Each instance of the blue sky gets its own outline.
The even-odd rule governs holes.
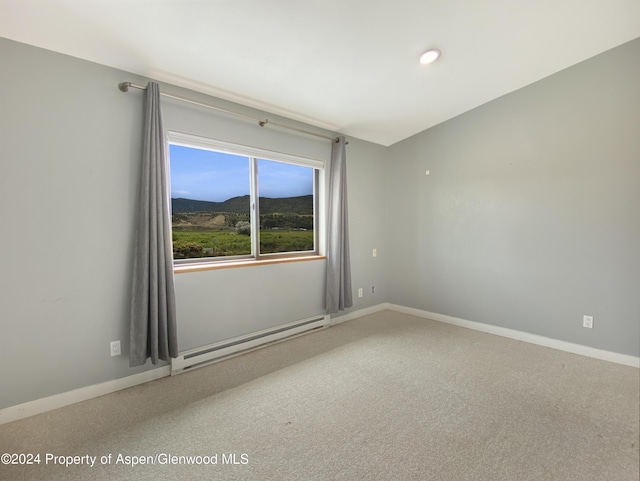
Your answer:
[[[170,145],[171,197],[221,202],[233,197],[249,194],[249,161],[247,157],[174,145]],[[313,194],[313,177],[311,168],[259,159],[258,163],[259,193],[260,197],[289,197]]]

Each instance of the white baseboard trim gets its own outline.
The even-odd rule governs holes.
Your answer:
[[[382,303],[371,307],[355,310],[341,316],[334,318],[332,314],[330,321],[330,326],[336,325],[345,322],[367,315],[375,313],[386,309],[390,309],[390,303]]]
[[[502,327],[471,321],[450,316],[402,306],[388,303],[386,308],[396,311],[432,320],[475,330],[487,333],[567,352],[637,368],[640,368],[640,357],[622,354],[581,345]]]
[[[633,367],[640,368],[640,357],[632,356],[598,349],[497,326],[462,319],[422,310],[389,303],[382,303],[377,305],[353,311],[335,318],[331,317],[329,326],[335,325],[385,310],[391,310],[423,318],[458,326],[572,353]],[[168,376],[172,373],[169,365],[137,374],[77,389],[2,409],[0,409],[0,425],[11,422],[114,392]]]
[[[0,425],[19,420],[28,417],[70,405],[141,384],[162,378],[170,375],[170,365],[118,379],[80,388],[6,408],[0,410]]]

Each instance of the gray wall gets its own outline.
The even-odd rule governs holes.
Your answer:
[[[398,304],[437,313],[500,326],[621,353],[639,356],[640,347],[640,38],[489,103],[392,146],[388,151],[389,229],[395,257],[389,268],[389,301]],[[583,314],[594,315],[594,330],[581,328]]]
[[[0,257],[0,297],[2,334],[0,338],[0,408],[139,372],[144,369],[129,369],[126,357],[109,358],[109,340],[125,339],[133,225],[132,208],[136,198],[137,171],[134,160],[139,149],[141,104],[114,89],[122,74],[113,70],[0,39],[0,163],[0,218],[2,222]]]
[[[354,293],[362,286],[365,296],[355,299],[354,311],[386,301],[638,356],[640,271],[639,169],[640,41],[634,41],[388,148],[351,138],[348,149],[351,246]],[[153,367],[129,368],[126,356],[109,357],[109,340],[121,339],[127,352],[127,320],[142,111],[141,92],[120,93],[115,86],[121,81],[147,82],[130,74],[0,38],[0,208],[2,230],[0,256],[0,366],[0,408],[134,374]],[[196,347],[252,330],[320,313],[323,301],[324,261],[176,275],[180,350]],[[166,127],[227,140],[252,144],[314,157],[326,155],[328,145],[300,136],[286,137],[275,129],[263,129],[166,102]],[[169,86],[170,90],[226,106],[225,102]],[[595,315],[595,329],[581,329],[581,314]]]
[[[127,79],[143,85],[147,80],[113,69],[0,38],[0,145],[0,216],[2,227],[0,258],[0,298],[2,335],[0,339],[0,408],[135,374],[153,366],[129,369],[127,356],[109,357],[109,341],[121,338],[124,352],[128,350],[128,307],[135,206],[142,124],[142,92],[122,94],[116,84]],[[203,345],[257,329],[288,322],[323,312],[324,261],[307,262],[176,275],[179,326],[179,346],[181,350]],[[370,236],[381,238],[376,216],[384,207],[384,198],[372,189],[383,189],[385,148],[364,142],[352,140],[348,152],[351,172],[349,199],[357,213],[353,225],[354,279],[369,278],[379,283],[380,292],[385,292],[383,266],[358,254],[370,250]],[[239,143],[251,136],[250,144],[315,157],[329,156],[330,143],[251,124],[168,102],[164,103],[166,127]],[[228,107],[228,103],[165,85],[170,91]],[[385,300],[372,296],[358,300],[357,307],[367,307]],[[235,106],[239,110],[255,113],[252,109]],[[258,117],[279,118],[259,112]]]

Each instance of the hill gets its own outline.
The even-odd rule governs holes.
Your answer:
[[[249,209],[249,195],[234,197],[222,202],[216,202],[179,198],[171,198],[172,213],[211,212],[248,213]],[[292,213],[309,215],[313,214],[313,196],[311,195],[283,198],[274,198],[260,197],[259,201],[260,205],[260,214],[285,213]]]

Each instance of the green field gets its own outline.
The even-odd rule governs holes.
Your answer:
[[[251,236],[239,234],[235,231],[227,230],[197,230],[191,231],[182,230],[173,232],[174,259],[245,255],[251,255]],[[312,230],[263,230],[260,234],[260,248],[261,254],[284,252],[311,251],[314,247],[314,235]]]

